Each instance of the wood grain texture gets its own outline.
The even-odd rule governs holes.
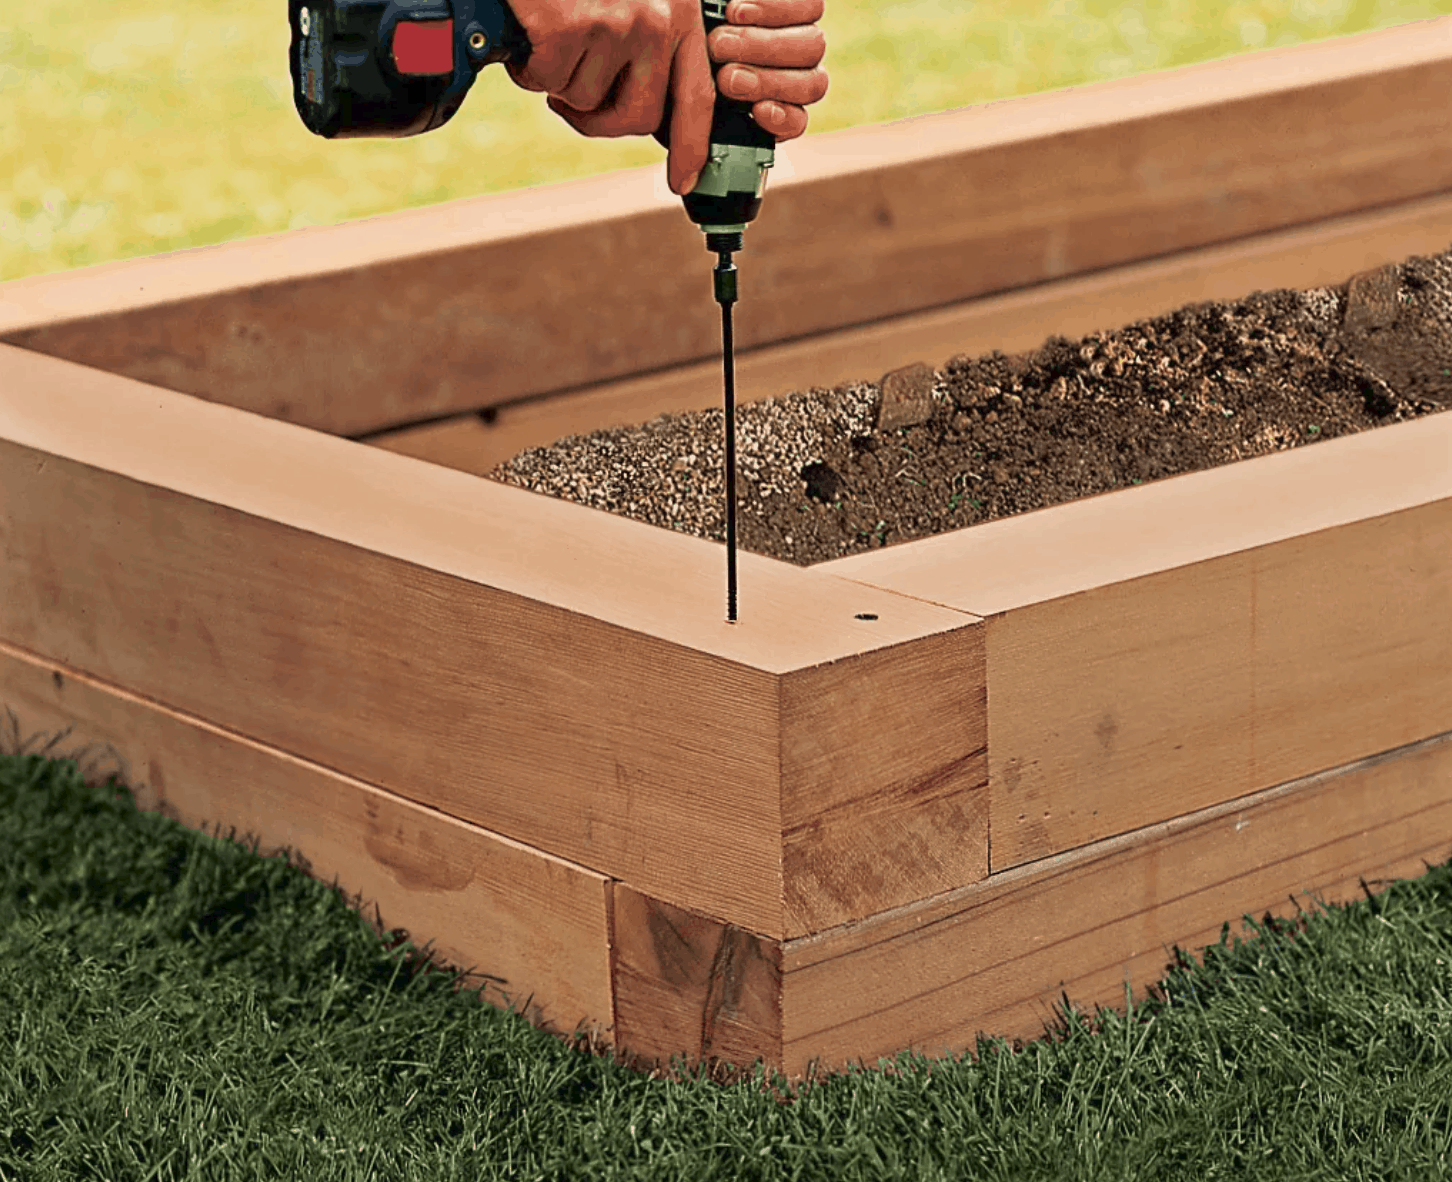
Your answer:
[[[973,528],[818,566],[987,618],[991,871],[997,872],[1452,728],[1452,416],[1441,415],[1123,491]]]
[[[1452,505],[1451,499],[1003,614],[987,623],[994,711],[989,726],[993,870],[1005,869],[1452,729]]]
[[[0,638],[168,705],[648,890],[670,901],[765,934],[782,932],[778,672],[963,627],[963,614],[743,554],[741,624],[721,619],[721,547],[16,349],[0,350]]]
[[[612,954],[616,1043],[649,1061],[667,1066],[674,1055],[682,1055],[691,1063],[712,1058],[741,1066],[757,1061],[781,1062],[781,993],[780,942],[677,908],[619,882],[614,884]]]
[[[71,729],[59,752],[94,744],[102,765],[133,789],[141,808],[160,811],[191,828],[258,836],[263,855],[289,845],[307,859],[309,874],[360,899],[371,920],[375,904],[385,927],[405,930],[419,948],[431,939],[437,962],[478,971],[469,983],[496,1005],[512,1003],[534,1023],[568,1034],[582,1024],[594,1026],[608,1042],[612,1020],[607,913],[609,882],[604,876],[385,792],[354,778],[250,740],[0,642],[0,721],[7,709],[16,717],[22,737]]]
[[[805,137],[782,149],[794,175],[773,178],[762,215],[747,235],[737,333],[743,348],[833,330],[1452,189],[1452,129],[1443,111],[1452,76],[1452,19],[1444,18],[873,126]],[[701,236],[673,197],[658,191],[659,166],[323,227],[0,285],[0,341],[332,432],[359,435],[438,415],[581,387],[715,356],[719,329]]]
[[[1298,538],[1256,553],[1250,594],[1253,695],[1247,709],[1253,789],[1274,784],[1452,729],[1452,497],[1428,505]]]
[[[919,360],[939,368],[956,355],[982,356],[996,349],[1008,354],[1036,349],[1056,333],[1075,340],[1098,330],[1112,330],[1201,301],[1239,298],[1250,292],[1338,285],[1351,275],[1415,256],[1440,254],[1452,240],[1452,196],[1442,195],[1398,204],[1099,271],[874,322],[737,353],[737,404],[870,378]],[[648,422],[662,415],[715,408],[721,399],[719,358],[495,407],[488,423],[474,412],[366,437],[366,443],[481,476],[527,449],[549,445],[565,437]]]
[[[978,880],[988,873],[989,808],[984,630],[977,624],[909,646],[910,650],[872,653],[785,675],[781,683],[783,871],[787,936],[802,935],[865,917]]]
[[[0,574],[0,634],[14,643],[285,750],[610,875],[629,874],[656,890],[764,929],[780,923],[775,687],[770,676],[626,634],[470,583],[55,458],[0,443],[0,495],[6,560]]]
[[[444,469],[56,359],[0,344],[0,439],[124,478],[465,581],[507,597],[526,599],[720,659],[726,664],[779,673],[962,626],[962,615],[753,554],[740,553],[741,617],[735,626],[724,622],[725,553],[721,544]],[[477,628],[476,614],[454,618],[451,626]]]
[[[814,1059],[828,1068],[859,1060],[869,1063],[912,1045],[930,1055],[970,1049],[978,1034],[1028,1039],[1040,1036],[1063,992],[1084,1013],[1099,1005],[1122,1009],[1127,980],[1138,1003],[1173,961],[1173,945],[1195,953],[1218,940],[1222,924],[1247,914],[1293,915],[1308,894],[1330,904],[1359,898],[1362,877],[1374,884],[1415,876],[1452,856],[1452,735],[1443,737],[992,877],[981,883],[858,925],[783,944],[783,1063],[788,1074],[801,1074]]]
[[[1011,611],[989,620],[990,685],[989,752],[992,871],[997,872],[1251,792],[1255,785],[1249,732],[1255,682],[1250,601],[1253,559],[1232,556]]]

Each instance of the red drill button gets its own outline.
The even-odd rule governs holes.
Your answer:
[[[400,20],[396,25],[393,38],[393,63],[401,75],[444,75],[453,73],[453,58],[452,19],[437,21],[422,21]]]

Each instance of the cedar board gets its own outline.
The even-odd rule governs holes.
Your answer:
[[[78,738],[109,744],[144,801],[192,824],[236,825],[301,853],[457,963],[476,965],[544,1025],[593,1025],[635,1053],[762,1057],[791,1071],[914,1047],[966,1046],[974,1030],[1018,1036],[1066,982],[1077,1001],[1119,1002],[1123,972],[1152,975],[1169,942],[1207,943],[1225,920],[1301,890],[1341,891],[1359,875],[1408,874],[1449,847],[1452,710],[1452,419],[1433,417],[802,569],[743,553],[741,623],[721,619],[721,547],[450,470],[480,468],[478,406],[526,444],[702,404],[715,318],[686,279],[703,265],[697,233],[649,193],[646,171],[0,285],[0,696],[28,731],[75,724]],[[1436,113],[1452,76],[1452,22],[1446,19],[802,141],[752,237],[750,398],[892,367],[954,340],[1011,348],[1253,288],[1338,282],[1353,270],[1444,249],[1452,221],[1452,128]],[[482,275],[555,273],[568,256],[571,273],[613,277],[588,328],[559,334],[558,286],[522,282],[499,295]],[[404,340],[363,332],[341,366],[332,338],[385,290],[418,313]],[[1176,865],[1174,897],[1158,885],[1162,854]],[[389,433],[376,448],[336,436]],[[416,440],[449,438],[453,460]]]

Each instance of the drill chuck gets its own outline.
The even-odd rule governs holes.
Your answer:
[[[737,301],[737,269],[732,261],[729,252],[722,252],[719,256],[717,265],[713,272],[716,299],[724,308]]]
[[[707,229],[706,238],[707,249],[718,254],[718,262],[714,271],[715,295],[716,301],[724,306],[737,301],[737,269],[731,258],[731,254],[742,249],[744,236],[741,230],[726,231]]]

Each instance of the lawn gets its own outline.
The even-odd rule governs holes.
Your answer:
[[[584,140],[548,110],[541,95],[519,90],[499,65],[485,69],[456,118],[437,132],[402,140],[326,141],[307,133],[292,106],[287,60],[288,30],[282,0],[216,0],[173,10],[140,0],[115,0],[85,8],[52,0],[0,5],[0,176],[0,280],[321,224],[664,161],[664,151],[649,138]],[[831,90],[813,109],[808,134],[897,118],[1452,13],[1452,0],[1162,0],[1145,6],[1100,0],[982,0],[977,4],[948,0],[828,0],[824,19]]]
[[[86,783],[75,761],[0,754],[0,1048],[0,1180],[303,1179],[820,1179],[1417,1179],[1445,1177],[1452,1159],[1452,863],[1339,908],[1308,901],[1297,923],[1247,920],[1248,939],[1223,935],[1198,961],[1180,953],[1154,998],[1119,1013],[1058,1011],[1058,1032],[1019,1049],[980,1039],[973,1056],[899,1059],[790,1090],[758,1073],[726,1086],[704,1078],[648,1078],[486,1005],[392,932],[381,939],[337,890],[232,835],[203,835],[136,807],[115,783]]]

